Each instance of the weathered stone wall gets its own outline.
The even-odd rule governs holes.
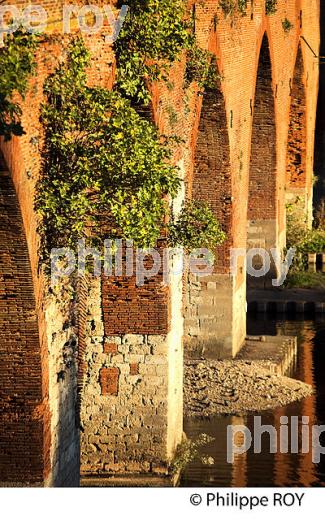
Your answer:
[[[126,334],[121,327],[119,335],[109,336],[105,334],[105,323],[101,296],[102,285],[99,280],[91,280],[89,284],[85,358],[80,398],[81,408],[81,472],[83,476],[100,475],[108,477],[117,473],[132,474],[140,473],[167,474],[169,464],[182,435],[182,356],[181,333],[177,333],[177,328],[181,322],[181,304],[176,308],[173,314],[176,324],[172,323],[169,331],[164,334]],[[181,295],[181,287],[176,287],[176,293]]]
[[[23,126],[27,134],[0,145],[14,184],[24,230],[19,236],[28,243],[30,291],[33,283],[35,301],[31,307],[22,305],[23,313],[34,309],[34,336],[29,332],[23,352],[33,345],[36,360],[33,386],[37,402],[45,403],[36,421],[38,430],[34,434],[32,478],[36,484],[62,485],[73,484],[77,477],[79,412],[81,423],[82,474],[165,472],[181,436],[182,424],[182,342],[184,335],[186,347],[211,356],[233,356],[242,345],[246,331],[245,309],[246,291],[245,261],[240,259],[235,273],[230,273],[230,247],[247,248],[247,220],[257,220],[255,241],[264,241],[266,235],[281,248],[285,243],[285,210],[289,136],[289,157],[296,145],[290,115],[295,103],[295,67],[299,43],[301,47],[306,104],[305,181],[306,205],[311,216],[313,149],[318,80],[318,64],[309,48],[299,37],[304,36],[317,55],[319,46],[319,0],[279,0],[277,14],[266,17],[264,0],[248,2],[247,16],[225,17],[216,0],[195,2],[196,21],[195,28],[199,44],[215,54],[222,81],[202,97],[196,87],[184,88],[185,57],[171,68],[168,88],[163,82],[153,85],[152,115],[162,134],[176,134],[184,140],[174,154],[174,161],[180,163],[185,184],[178,205],[185,196],[208,199],[228,235],[227,243],[217,251],[217,267],[211,278],[192,280],[183,286],[181,276],[174,278],[167,288],[160,276],[138,290],[133,279],[79,281],[76,303],[64,296],[65,305],[61,306],[60,295],[49,295],[47,284],[38,271],[38,251],[37,220],[33,209],[34,188],[39,174],[42,130],[39,120],[44,79],[53,71],[63,56],[68,37],[57,36],[42,44],[37,56],[38,68],[23,106]],[[93,55],[88,81],[111,88],[114,74],[114,55],[100,34],[85,38]],[[259,103],[269,117],[264,140],[258,140],[266,120],[257,121]],[[58,18],[61,2],[50,1],[43,4],[51,9],[53,21]],[[263,43],[268,42],[269,54],[268,72],[263,74]],[[6,380],[11,370],[9,358],[0,376]],[[281,24],[287,17],[294,28],[286,33]],[[258,156],[264,159],[265,165],[251,166]],[[16,263],[19,271],[13,275],[17,280],[24,269]],[[18,470],[15,479],[25,478]],[[14,347],[10,359],[18,354]],[[249,209],[258,213],[249,217]],[[8,388],[3,399],[11,395]]]
[[[45,301],[45,315],[47,343],[50,347],[48,351],[49,383],[49,400],[51,432],[51,449],[50,453],[51,471],[45,482],[47,486],[65,487],[78,486],[79,482],[80,453],[79,446],[80,442],[78,425],[79,421],[77,404],[77,356],[78,340],[75,322],[76,309],[72,299],[73,289],[71,282],[67,277],[53,293],[48,295]]]
[[[137,287],[135,272],[140,269],[133,255],[133,275],[126,276],[127,256],[123,246],[122,270],[119,276],[103,276],[97,280],[90,276],[83,284],[83,300],[78,304],[83,306],[83,318],[79,335],[85,342],[82,355],[79,359],[82,369],[79,380],[80,394],[81,444],[81,475],[86,478],[95,475],[108,478],[118,475],[136,475],[147,474],[165,476],[169,475],[172,460],[183,433],[183,351],[182,338],[183,334],[182,297],[183,291],[182,256],[180,252],[170,252],[167,256],[167,248],[160,247],[162,260],[161,267],[156,276],[145,281],[143,286]],[[173,211],[177,215],[181,209],[185,193],[184,187],[173,204]],[[148,259],[144,263],[146,270],[152,266]],[[183,163],[179,162],[180,173],[184,175]],[[89,294],[84,293],[87,285]]]
[[[40,121],[40,106],[43,101],[43,84],[45,79],[57,66],[65,51],[69,38],[57,34],[41,45],[37,55],[37,72],[30,82],[30,88],[22,106],[22,123],[26,134],[7,142],[0,140],[1,149],[11,178],[4,187],[8,191],[7,184],[12,181],[11,192],[3,199],[1,218],[3,229],[1,247],[1,291],[5,290],[1,298],[1,342],[6,354],[6,361],[2,363],[1,378],[1,406],[7,426],[2,428],[0,482],[62,486],[78,486],[80,457],[79,452],[79,413],[77,403],[77,336],[76,319],[77,311],[71,301],[71,292],[65,288],[68,282],[62,282],[56,294],[49,290],[49,282],[39,270],[38,251],[37,218],[34,211],[34,193],[41,166],[40,150],[43,136]],[[110,88],[112,81],[112,51],[101,39],[91,37],[86,40],[93,53],[92,67],[89,71],[89,82],[95,81]],[[22,407],[20,422],[14,419]],[[17,252],[12,248],[16,240]],[[13,393],[19,396],[16,403]]]

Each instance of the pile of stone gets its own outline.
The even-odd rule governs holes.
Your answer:
[[[264,367],[262,362],[240,361],[187,360],[185,364],[184,391],[185,415],[207,417],[218,414],[244,414],[248,412],[259,412],[285,405],[298,401],[311,395],[313,391],[311,386],[300,381],[283,376],[271,374],[267,366]]]

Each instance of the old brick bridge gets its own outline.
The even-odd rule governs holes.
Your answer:
[[[195,197],[209,202],[227,234],[227,242],[219,248],[215,272],[207,278],[179,277],[169,286],[164,285],[160,273],[144,287],[138,288],[133,277],[110,277],[79,281],[77,299],[66,305],[64,295],[69,288],[62,284],[62,299],[52,296],[38,268],[38,246],[37,223],[33,202],[35,184],[40,168],[39,144],[41,133],[39,118],[44,79],[53,71],[64,52],[66,37],[49,39],[37,52],[38,69],[23,103],[23,125],[26,133],[7,142],[1,141],[0,182],[0,481],[5,484],[69,486],[78,484],[79,476],[164,475],[182,436],[182,399],[183,355],[186,349],[200,350],[203,355],[233,357],[240,350],[246,335],[246,271],[243,261],[238,263],[237,272],[230,274],[230,247],[284,247],[286,242],[286,202],[299,198],[301,210],[312,217],[312,187],[315,125],[319,74],[319,2],[315,0],[278,0],[277,13],[266,16],[264,0],[248,2],[247,16],[224,17],[217,0],[196,2],[196,33],[200,45],[214,53],[221,80],[202,96],[194,90],[185,98],[183,89],[184,59],[176,63],[170,73],[173,90],[162,83],[154,86],[152,116],[161,133],[177,133],[184,140],[173,158],[182,171],[184,183],[183,197]],[[88,82],[111,88],[114,76],[114,57],[111,49],[100,36],[92,35],[85,39],[93,55]],[[50,6],[54,33],[62,2],[40,2]],[[294,27],[286,32],[282,26],[286,18]],[[172,110],[178,118],[169,117]]]

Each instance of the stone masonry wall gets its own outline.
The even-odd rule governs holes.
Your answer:
[[[17,247],[20,242],[20,252],[12,267],[7,252],[3,259],[5,272],[11,272],[10,291],[18,284],[18,289],[12,292],[10,309],[12,328],[16,327],[18,331],[4,330],[5,335],[11,343],[6,342],[2,345],[7,351],[8,361],[3,365],[0,382],[3,389],[3,398],[7,415],[8,425],[1,430],[5,433],[1,448],[6,447],[1,462],[0,482],[20,482],[25,485],[35,482],[39,485],[74,486],[79,484],[79,415],[77,399],[77,374],[76,353],[78,346],[77,332],[75,319],[76,311],[71,304],[71,292],[65,290],[65,281],[57,289],[56,294],[49,290],[48,281],[39,270],[38,255],[37,217],[34,212],[34,192],[41,165],[40,149],[42,142],[42,128],[39,120],[40,106],[43,101],[43,84],[45,79],[58,65],[63,56],[70,37],[58,34],[51,37],[40,46],[37,55],[37,72],[30,82],[30,88],[22,106],[22,123],[26,134],[7,142],[1,140],[0,145],[13,183],[11,201],[15,195],[17,206],[11,218],[12,233],[17,233]],[[95,81],[110,88],[112,80],[112,51],[102,38],[88,37],[86,41],[93,52],[92,68],[89,72],[89,82]],[[24,429],[17,422],[13,424],[11,433],[8,417],[16,417],[16,406],[24,406],[26,421]],[[23,393],[25,397],[31,392],[31,404],[11,398],[13,390],[4,383],[11,380],[17,394]],[[2,206],[1,220],[8,227],[8,218],[4,212],[7,206]],[[1,311],[1,331],[5,326],[8,317]],[[40,401],[30,418],[32,399]],[[18,342],[9,338],[15,334],[23,340]],[[15,449],[16,456],[7,453],[11,446]],[[4,239],[4,245],[9,239],[7,230]],[[29,296],[20,300],[20,292]],[[19,290],[22,278],[27,280]],[[22,231],[18,226],[23,226],[26,242]],[[7,306],[8,296],[2,302]],[[19,379],[19,383],[15,384],[13,378]],[[20,208],[21,225],[18,214]],[[17,228],[13,227],[16,220]],[[35,296],[33,301],[32,288]],[[6,247],[10,247],[10,240]]]
[[[30,335],[23,350],[33,347],[37,359],[34,386],[35,395],[44,402],[35,434],[33,479],[36,484],[62,485],[76,481],[66,463],[74,466],[78,456],[78,416],[80,410],[82,465],[83,474],[123,472],[165,472],[182,433],[182,358],[183,314],[185,318],[185,339],[204,338],[198,345],[210,355],[234,355],[241,346],[246,333],[245,312],[246,287],[245,262],[241,258],[234,273],[230,273],[229,247],[246,248],[251,162],[255,106],[258,100],[255,95],[263,39],[268,41],[272,78],[268,77],[268,99],[274,103],[275,140],[271,139],[272,155],[266,138],[257,153],[277,162],[268,171],[275,173],[268,199],[274,201],[266,217],[276,231],[274,241],[281,247],[285,245],[285,193],[288,158],[288,138],[292,87],[299,43],[302,51],[306,100],[306,195],[308,210],[311,216],[313,151],[318,79],[318,64],[309,48],[300,37],[304,37],[317,55],[319,47],[319,0],[279,0],[276,15],[265,16],[265,0],[248,1],[247,16],[225,17],[217,0],[189,3],[189,9],[195,4],[196,23],[195,29],[200,46],[214,52],[222,79],[216,102],[208,103],[211,92],[204,99],[195,86],[184,90],[185,56],[171,68],[168,86],[162,83],[153,84],[152,116],[162,134],[177,134],[184,141],[175,151],[174,161],[182,165],[186,197],[196,196],[209,199],[228,235],[228,243],[219,251],[216,278],[192,284],[186,299],[182,301],[182,280],[178,277],[167,289],[159,278],[146,288],[137,289],[132,280],[93,281],[94,285],[84,284],[76,306],[64,308],[49,294],[46,282],[38,270],[38,251],[37,220],[33,209],[34,187],[39,174],[42,130],[39,120],[43,81],[64,56],[69,37],[60,35],[56,20],[61,3],[50,0],[43,4],[51,9],[53,36],[40,47],[37,57],[38,69],[22,107],[25,135],[0,145],[11,176],[20,212],[29,257],[30,279],[34,292],[34,335]],[[111,89],[114,76],[114,58],[112,50],[103,40],[102,34],[85,37],[93,55],[88,81]],[[265,208],[262,183],[254,206],[262,213]],[[286,17],[294,27],[287,34],[281,24]],[[196,179],[199,157],[203,178]],[[0,376],[6,378],[10,372],[9,363]],[[75,336],[79,337],[80,351],[76,353]],[[17,279],[24,270],[18,265]],[[23,312],[30,309],[24,302]],[[262,180],[256,176],[256,186]],[[4,399],[11,395],[8,389]]]
[[[122,327],[120,334],[111,336],[105,334],[105,321],[101,304],[101,280],[92,279],[89,284],[85,358],[81,396],[81,475],[86,476],[102,475],[109,478],[115,474],[137,474],[148,473],[166,475],[176,447],[182,436],[182,358],[181,335],[175,335],[173,326],[171,332],[164,334],[123,334]]]

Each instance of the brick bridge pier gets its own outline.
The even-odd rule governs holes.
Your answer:
[[[39,120],[43,81],[55,69],[67,43],[66,37],[50,39],[40,47],[37,56],[38,69],[22,107],[25,134],[8,142],[1,141],[0,184],[0,399],[1,417],[0,440],[0,482],[6,484],[69,486],[79,484],[79,471],[84,478],[115,478],[146,475],[165,478],[176,448],[182,438],[183,351],[210,357],[234,357],[242,347],[246,334],[246,268],[244,255],[239,258],[234,273],[230,268],[231,248],[284,248],[286,241],[286,203],[298,201],[297,210],[311,221],[314,136],[318,86],[318,61],[309,48],[319,55],[319,2],[315,0],[279,0],[276,14],[266,16],[264,0],[248,1],[247,16],[225,17],[217,0],[195,4],[197,38],[202,47],[214,53],[220,79],[202,95],[194,87],[184,93],[184,59],[172,66],[170,74],[171,89],[164,84],[156,84],[153,91],[152,118],[162,134],[178,134],[184,140],[173,157],[183,175],[183,191],[175,205],[180,206],[185,197],[208,201],[227,234],[227,242],[218,248],[214,272],[209,277],[173,276],[166,286],[160,272],[142,288],[137,287],[135,278],[126,276],[97,279],[85,278],[78,281],[76,301],[63,304],[67,281],[63,281],[59,297],[52,294],[38,267],[38,234],[33,199],[41,162],[38,144],[43,134]],[[99,35],[85,38],[93,57],[88,82],[111,88],[114,80],[113,51]],[[58,20],[62,2],[55,2],[50,10],[54,20]],[[287,18],[294,26],[286,32],[282,24]],[[178,117],[169,117],[172,110]],[[190,10],[196,2],[189,1]]]

